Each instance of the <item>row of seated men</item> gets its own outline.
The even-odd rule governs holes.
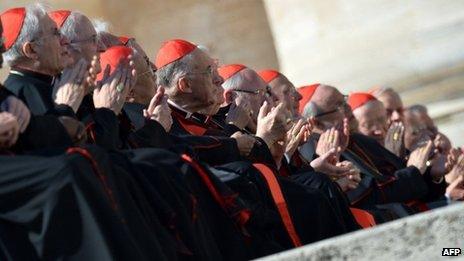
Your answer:
[[[114,35],[107,31],[97,31],[89,18],[80,12],[67,10],[50,11],[38,4],[8,9],[1,14],[1,60],[11,68],[8,77],[0,88],[0,260],[247,260],[279,252],[421,212],[464,199],[464,157],[461,150],[453,148],[446,136],[438,132],[425,107],[419,105],[404,109],[399,95],[392,88],[376,88],[370,91],[343,95],[340,89],[324,84],[314,84],[297,88],[282,73],[270,69],[258,71],[241,64],[222,65],[203,47],[182,39],[165,41],[152,61],[135,38]]]

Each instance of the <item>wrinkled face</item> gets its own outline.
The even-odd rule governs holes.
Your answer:
[[[59,32],[56,25],[51,18],[47,14],[39,20],[41,27],[41,32],[40,36],[32,41],[33,45],[34,51],[37,55],[37,60],[40,65],[40,70],[49,73],[53,75],[60,73],[63,68],[63,56],[65,56],[66,50],[64,46],[65,43]]]
[[[386,114],[385,109],[382,103],[378,101],[371,101],[354,110],[353,113],[359,124],[358,128],[359,132],[376,140],[383,145],[385,137],[387,130],[387,118]]]
[[[100,40],[90,20],[86,17],[82,15],[78,15],[76,19],[76,29],[79,33],[76,39],[68,39],[70,43],[71,49],[71,54],[76,62],[81,58],[83,58],[90,63],[96,54],[98,58],[100,52],[105,52],[106,48]]]
[[[191,72],[187,73],[188,83],[192,91],[191,96],[201,108],[197,112],[207,115],[213,115],[218,112],[222,101],[222,92],[223,90],[221,86],[223,81],[217,70],[217,62],[200,49],[197,49],[192,52],[192,67]]]
[[[156,83],[154,73],[150,63],[146,56],[145,52],[140,48],[142,52],[138,51],[134,52],[133,58],[132,59],[134,63],[137,74],[137,81],[135,86],[133,90],[133,96],[136,102],[143,104],[148,105],[156,92]]]
[[[260,108],[264,102],[266,98],[266,89],[267,85],[256,72],[250,69],[246,68],[239,72],[244,80],[237,86],[234,89],[237,94],[237,103],[241,103],[242,101],[246,101],[243,103],[248,103],[250,107],[250,113],[252,121],[256,124]]]
[[[299,101],[302,97],[296,90],[293,84],[284,76],[279,76],[273,80],[269,84],[272,92],[277,98],[279,103],[283,103],[287,109],[289,113],[289,115],[293,115],[295,118],[298,113]]]
[[[386,90],[388,91],[383,92],[377,99],[382,102],[386,110],[388,119],[388,124],[390,125],[391,123],[398,122],[402,122],[404,117],[404,111],[403,104],[400,97],[397,92],[390,90]]]
[[[318,107],[318,115],[320,115],[316,117],[316,126],[319,130],[324,131],[330,128],[342,126],[345,115],[346,101],[345,96],[340,93],[337,89],[331,86],[320,85],[314,94],[312,100]]]
[[[3,60],[2,53],[5,52],[4,41],[3,43],[3,38],[0,37],[0,63],[0,68],[2,68]],[[3,30],[1,22],[0,25],[0,36],[3,34]]]

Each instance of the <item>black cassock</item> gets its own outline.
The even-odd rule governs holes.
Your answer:
[[[284,195],[294,225],[303,244],[309,243],[349,231],[340,221],[342,220],[337,214],[334,209],[321,191],[306,186],[302,186],[285,177],[274,174],[279,172],[277,172],[272,156],[264,141],[258,138],[249,156],[244,159],[249,162],[258,163],[262,163],[272,170],[280,188]],[[206,117],[202,115],[194,114],[188,117],[183,111],[171,106],[173,113],[173,124],[171,132],[180,135],[186,135],[188,134],[200,136],[205,135],[212,135],[226,139],[231,139],[227,137],[237,131],[247,132],[230,125],[226,124],[218,118],[214,118]],[[229,167],[230,172],[234,170],[256,186],[262,195],[267,195],[268,199],[275,188],[270,188],[261,171],[259,173],[256,169],[245,171],[237,165],[235,168]],[[288,247],[289,244],[280,243]],[[226,155],[226,151],[221,155]],[[238,189],[230,185],[234,189]],[[281,222],[284,222],[284,217]]]
[[[73,111],[68,105],[56,105],[52,98],[54,77],[21,69],[12,69],[5,82],[4,81],[5,88],[9,90],[14,95],[25,103],[33,115],[39,115],[50,114],[60,116],[65,116],[76,117]]]
[[[159,216],[153,213],[142,215],[140,205],[147,205],[148,199],[144,197],[142,191],[134,195],[137,190],[129,187],[131,182],[124,183],[119,180],[131,181],[131,175],[110,162],[110,157],[101,149],[94,147],[72,148],[65,153],[60,150],[56,156],[41,156],[29,155],[0,157],[0,229],[0,251],[2,260],[56,260],[60,259],[73,260],[176,260],[179,245],[159,220]],[[150,208],[144,208],[148,213]]]
[[[395,156],[374,140],[364,135],[355,133],[350,136],[350,142],[347,149],[341,154],[341,160],[347,160],[353,163],[361,172],[361,176],[362,180],[357,188],[347,192],[348,198],[353,206],[368,210],[375,215],[377,221],[382,222],[415,213],[417,211],[404,204],[411,201],[418,200],[426,198],[430,191],[434,191],[433,194],[440,194],[438,187],[444,186],[441,184],[437,185],[430,181],[429,174],[421,175],[417,168],[413,167],[406,167],[405,162]],[[313,139],[301,147],[299,150],[300,155],[307,159],[315,158],[315,147],[317,135],[313,135]]]

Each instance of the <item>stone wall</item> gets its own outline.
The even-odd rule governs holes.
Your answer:
[[[442,257],[442,248],[461,248],[464,252],[464,204],[460,203],[454,205],[388,223],[372,228],[337,237],[260,259],[264,261],[305,260],[353,260],[360,261],[364,260],[368,261],[377,260],[440,260],[451,257]],[[464,260],[463,253],[460,257],[449,260]]]

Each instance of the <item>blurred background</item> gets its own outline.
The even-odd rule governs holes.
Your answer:
[[[389,86],[399,91],[406,105],[421,103],[427,105],[440,130],[451,138],[455,145],[464,145],[464,0],[355,0],[146,0],[52,0],[44,2],[54,9],[67,9],[78,10],[93,18],[102,19],[110,23],[110,30],[116,34],[134,36],[152,58],[163,41],[174,38],[183,38],[207,47],[221,63],[243,63],[255,69],[273,68],[282,71],[297,86],[318,82],[334,85],[344,92],[367,90],[375,86]],[[32,1],[14,0],[1,0],[0,10],[28,4]],[[0,81],[4,80],[8,69],[3,69],[0,74]]]

